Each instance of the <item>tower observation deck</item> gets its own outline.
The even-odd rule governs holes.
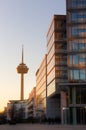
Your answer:
[[[27,64],[24,64],[24,60],[23,47],[22,48],[22,62],[18,65],[17,69],[17,73],[21,74],[21,89],[20,96],[20,100],[24,100],[24,74],[28,73],[29,68],[25,65]]]

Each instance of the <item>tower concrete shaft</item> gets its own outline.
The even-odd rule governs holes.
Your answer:
[[[23,46],[22,49],[22,60],[21,64],[19,64],[18,68],[17,66],[17,71],[20,75],[21,73],[21,89],[20,96],[20,100],[24,100],[24,74],[27,73],[29,68],[25,65],[23,59],[24,61],[23,56],[24,58],[23,53]]]
[[[21,77],[21,88],[20,97],[21,95],[20,99],[23,100],[24,100],[24,76],[22,72]]]

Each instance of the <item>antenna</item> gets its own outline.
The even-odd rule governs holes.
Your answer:
[[[24,48],[23,50],[24,46],[22,44],[22,63],[24,63]]]

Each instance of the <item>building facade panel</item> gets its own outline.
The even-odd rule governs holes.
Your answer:
[[[69,107],[68,109],[69,113],[72,117],[72,120],[71,118],[70,123],[75,124],[82,124],[86,123],[86,117],[85,119],[86,113],[85,111],[86,101],[83,99],[86,98],[84,93],[86,93],[86,89],[85,85],[86,81],[86,0],[66,0],[67,6],[67,38],[68,56],[68,80],[70,84],[68,87],[69,87]],[[75,86],[74,84],[75,82]],[[83,84],[84,82],[84,86]],[[81,112],[81,116],[80,114]],[[83,116],[82,114],[83,112]]]
[[[61,83],[68,82],[67,77],[67,50],[66,33],[66,16],[64,15],[54,15],[53,19],[49,28],[47,35],[47,117],[54,118],[58,118],[60,122],[61,120],[61,107],[60,102],[61,104],[61,98],[60,100],[61,96],[61,92],[59,90],[61,89],[59,85],[59,83]],[[52,26],[54,27],[52,30]]]
[[[47,83],[46,79],[47,81],[46,76],[46,68],[47,70],[46,66],[47,60],[47,56],[46,54],[42,61],[40,66],[36,73],[36,116],[39,118],[41,118],[42,115],[45,115],[46,111],[46,81]]]

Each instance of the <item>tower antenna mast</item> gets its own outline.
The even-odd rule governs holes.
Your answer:
[[[24,64],[24,49],[22,44],[22,63],[19,64],[17,68],[17,73],[21,74],[21,89],[20,96],[20,100],[24,100],[24,74],[28,73],[29,68],[25,65],[27,64]]]

